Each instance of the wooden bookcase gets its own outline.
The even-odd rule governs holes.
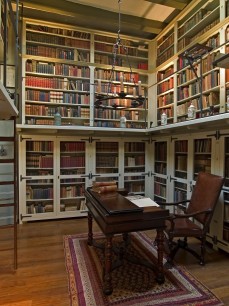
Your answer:
[[[61,116],[61,124],[75,126],[115,127],[120,127],[120,117],[125,116],[127,120],[127,128],[134,128],[141,129],[146,127],[147,103],[137,108],[130,106],[122,110],[107,108],[94,107],[95,96],[98,91],[98,79],[101,83],[101,94],[120,93],[120,74],[124,79],[124,91],[133,96],[133,88],[141,81],[142,89],[145,95],[144,88],[147,88],[148,76],[148,43],[123,38],[124,47],[119,48],[115,64],[113,63],[112,52],[116,39],[114,35],[110,37],[106,34],[100,35],[58,24],[44,22],[42,26],[38,22],[25,19],[23,29],[22,71],[23,77],[22,110],[22,125],[54,125],[54,113],[58,112]],[[128,106],[127,100],[123,99],[122,106]],[[114,64],[114,75],[111,76],[111,68]],[[112,79],[112,86],[109,84]],[[125,51],[128,55],[128,62],[127,57]]]

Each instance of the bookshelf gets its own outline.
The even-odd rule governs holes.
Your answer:
[[[197,5],[191,10],[182,18],[178,22],[178,40],[177,45],[178,43],[177,51],[179,52],[185,48],[191,43],[196,40],[212,28],[219,23],[220,17],[220,0],[214,1],[198,1]]]
[[[226,102],[225,83],[228,80],[227,71],[223,72],[221,68],[212,65],[220,53],[227,53],[228,29],[228,23],[226,19],[228,3],[227,1],[205,1],[201,0],[197,2],[193,2],[170,23],[155,40],[157,52],[157,55],[166,53],[166,56],[149,61],[155,66],[157,78],[157,103],[156,110],[150,119],[154,126],[161,126],[161,115],[164,111],[167,115],[167,124],[179,123],[188,120],[188,108],[192,103],[196,109],[196,118],[211,116],[226,112],[225,100]],[[199,80],[197,80],[196,76],[192,70],[189,63],[186,58],[181,56],[187,50],[198,43],[212,48],[212,50],[203,55],[201,59],[195,59],[193,65],[197,73]],[[170,76],[166,76],[167,71],[173,71]],[[166,45],[170,49],[171,47],[172,52],[167,52]],[[170,89],[169,82],[173,83],[173,88]],[[202,91],[199,84],[202,83]]]
[[[114,36],[94,34],[93,32],[52,23],[45,22],[42,26],[35,21],[25,19],[23,29],[23,38],[24,44],[22,60],[23,80],[22,107],[22,125],[55,125],[54,116],[57,111],[61,116],[61,125],[107,127],[120,128],[120,117],[125,116],[127,120],[127,128],[142,129],[146,127],[147,109],[147,103],[137,108],[129,107],[125,98],[121,102],[125,109],[120,111],[112,108],[113,100],[107,108],[94,107],[95,95],[98,90],[98,81],[101,81],[101,92],[107,95],[120,92],[120,74],[124,79],[124,91],[133,96],[134,87],[141,80],[142,89],[147,88],[148,78],[148,43],[141,41],[136,41],[125,38],[122,42],[126,45],[119,48],[113,74],[111,77],[111,68],[113,64],[113,46],[116,41]],[[125,49],[128,53],[128,62],[126,58]],[[112,86],[109,84],[112,79]]]

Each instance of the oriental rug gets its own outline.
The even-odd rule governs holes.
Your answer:
[[[104,249],[87,245],[87,234],[74,235],[64,236],[64,245],[66,269],[67,269],[71,306],[112,306],[117,305],[128,306],[141,306],[152,305],[163,306],[170,305],[174,306],[183,305],[196,306],[207,305],[218,306],[223,304],[213,293],[190,274],[184,267],[176,266],[169,270],[165,270],[165,281],[162,285],[157,284],[153,270],[145,266],[132,263],[123,259],[123,264],[112,271],[112,275],[113,293],[108,296],[103,295],[102,267],[104,260]],[[131,233],[131,242],[127,249],[127,257],[132,256],[156,263],[157,251],[150,238],[144,233]],[[105,241],[101,233],[97,233],[93,236],[101,246]],[[117,248],[122,242],[122,236],[118,236],[113,239],[113,245]],[[113,262],[117,255],[113,254]]]

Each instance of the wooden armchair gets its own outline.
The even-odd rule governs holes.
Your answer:
[[[162,203],[166,205],[174,205],[178,207],[175,213],[170,215],[170,216],[166,223],[165,235],[167,239],[169,250],[169,254],[167,260],[167,267],[172,266],[174,257],[179,249],[182,248],[188,251],[199,259],[199,265],[205,265],[205,249],[206,237],[213,214],[216,205],[224,182],[224,178],[208,173],[200,172],[198,175],[197,180],[192,193],[190,201],[184,201],[177,203]],[[188,247],[187,238],[189,237],[194,237],[200,240],[201,244],[200,254]],[[173,238],[184,238],[179,240],[176,243]],[[188,205],[186,209],[187,202]]]

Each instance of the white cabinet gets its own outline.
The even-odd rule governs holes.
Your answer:
[[[125,188],[130,192],[137,194],[145,194],[145,179],[148,174],[145,171],[145,142],[140,140],[129,140],[128,142],[121,138],[118,138],[112,141],[107,137],[102,138],[82,137],[35,136],[25,134],[20,136],[20,153],[19,176],[20,186],[19,190],[20,202],[20,222],[48,219],[86,216],[84,192],[87,187],[91,185],[93,181],[104,181],[115,180],[120,188]]]
[[[19,167],[19,174],[20,186],[19,193],[21,206],[20,207],[20,222],[27,221],[46,219],[81,216],[85,215],[85,207],[84,190],[88,184],[87,164],[86,158],[87,154],[87,143],[75,137],[74,138],[68,137],[61,138],[46,136],[42,136],[21,135],[20,140],[20,145],[21,159]]]

